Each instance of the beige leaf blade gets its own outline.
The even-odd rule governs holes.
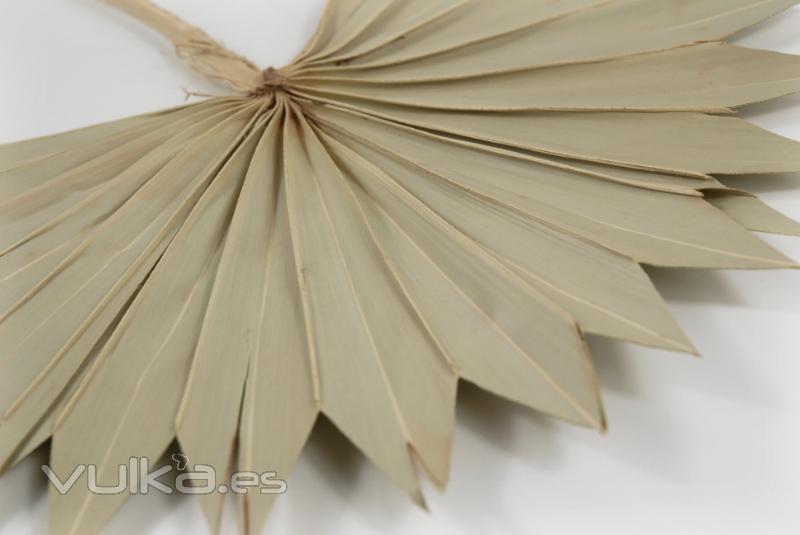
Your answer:
[[[540,110],[695,111],[724,113],[735,107],[771,99],[800,91],[800,56],[748,49],[735,46],[711,43],[628,57],[610,61],[533,70],[455,81],[385,85],[319,81],[297,82],[298,87],[327,94],[439,110],[513,111]]]
[[[21,165],[31,160],[41,159],[58,153],[81,148],[107,138],[118,135],[131,130],[140,130],[147,131],[146,125],[157,124],[168,118],[170,120],[178,118],[185,113],[194,113],[198,106],[203,107],[205,103],[185,105],[156,112],[114,120],[90,126],[46,136],[4,144],[0,144],[0,171],[16,166]]]
[[[349,16],[343,19],[340,26],[334,28],[329,42],[319,51],[303,60],[307,63],[331,56],[343,49],[355,40],[367,30],[396,0],[361,0]],[[346,2],[343,8],[349,7]]]
[[[468,5],[471,0],[395,0],[359,37],[330,57],[326,57],[323,61],[327,63],[332,62],[336,63],[366,54],[396,40],[403,40],[408,33],[422,28]]]
[[[62,195],[53,197],[49,195],[51,190],[59,191],[55,184],[49,187],[45,184],[43,191],[11,200],[1,217],[8,228],[8,241],[0,258],[0,310],[4,313],[54,271],[93,232],[124,204],[139,189],[184,148],[224,117],[212,118],[186,129],[179,135],[169,140],[126,169],[110,170],[111,175],[76,174],[65,178],[62,185],[68,190],[76,189],[71,196],[62,190]],[[71,204],[62,198],[75,196]],[[83,181],[90,183],[88,190],[84,190]],[[101,183],[95,186],[90,184],[99,178]]]
[[[120,320],[127,308],[124,309],[101,336],[97,343],[89,351],[82,366],[76,373],[74,377],[53,402],[47,413],[31,427],[23,438],[14,443],[8,442],[2,445],[0,453],[0,475],[20,462],[51,438],[59,415],[70,401],[92,364],[98,357]]]
[[[800,143],[759,128],[739,118],[714,116],[692,113],[657,113],[615,112],[593,113],[558,112],[481,113],[456,111],[422,110],[356,100],[342,102],[340,98],[337,107],[380,117],[402,124],[463,137],[486,144],[498,144],[537,153],[618,166],[703,177],[712,174],[782,173],[800,170]]]
[[[294,66],[299,65],[306,61],[309,57],[314,56],[330,45],[333,38],[336,33],[346,22],[364,0],[327,0],[326,5],[317,29],[308,43],[289,66],[293,68]]]
[[[51,457],[51,467],[58,475],[68,474],[75,466],[89,462],[97,467],[98,484],[112,486],[118,483],[117,466],[129,464],[130,458],[158,460],[175,437],[174,419],[189,366],[190,356],[196,340],[218,260],[218,255],[206,264],[199,263],[200,271],[183,263],[178,271],[184,276],[195,275],[195,279],[182,281],[176,286],[186,295],[160,294],[154,307],[151,296],[149,305],[141,308],[170,331],[165,334],[152,327],[127,326],[121,347],[108,348],[112,353],[100,366],[76,404],[68,407],[69,415],[54,433]],[[50,534],[85,535],[99,533],[125,501],[129,494],[100,495],[77,489],[63,496],[51,489],[50,498]],[[161,297],[170,295],[174,300],[168,310],[164,309]],[[177,317],[171,317],[175,305],[180,306]],[[153,290],[164,290],[160,284],[153,284]],[[143,353],[142,348],[153,347],[150,353]],[[138,485],[139,481],[134,479],[131,484]]]
[[[487,152],[474,145],[412,134],[408,131],[396,131],[387,136],[385,129],[370,127],[369,122],[319,109],[318,114],[359,133],[361,142],[379,147],[382,151],[397,155],[431,174],[434,180],[445,179],[464,191],[475,192],[488,201],[521,211],[529,217],[534,225],[545,225],[613,250],[638,262],[658,265],[729,268],[769,268],[794,266],[792,262],[731,221],[699,198],[654,192],[579,175],[566,171],[540,168],[523,159],[514,158],[514,153]],[[393,162],[383,159],[381,166],[385,169]],[[426,198],[432,193],[426,192],[419,197]]]
[[[703,196],[702,189],[726,189],[726,186],[709,176],[689,176],[670,174],[585,161],[570,160],[566,158],[539,154],[532,154],[519,151],[511,152],[489,145],[461,142],[455,139],[443,137],[431,132],[407,126],[351,110],[356,117],[369,119],[366,121],[356,121],[351,117],[341,115],[333,122],[326,123],[336,129],[334,122],[349,124],[350,135],[373,124],[381,127],[372,130],[377,137],[368,136],[367,140],[382,139],[394,129],[455,144],[465,144],[483,152],[502,154],[529,161],[535,168],[541,166],[570,172],[599,179],[655,191],[666,192],[699,197]],[[314,110],[312,117],[323,122],[328,110],[310,105],[307,109]],[[405,137],[400,133],[400,142]]]
[[[73,225],[89,226],[91,221],[99,221],[124,199],[141,186],[141,181],[150,178],[178,152],[194,139],[234,112],[236,108],[227,107],[217,108],[208,107],[189,116],[154,129],[148,133],[112,149],[98,156],[34,186],[29,179],[33,173],[21,175],[29,189],[0,203],[0,222],[5,230],[0,239],[0,256],[57,227],[66,227],[65,220],[71,220]],[[140,179],[132,185],[124,186],[135,174]]]
[[[175,420],[208,304],[223,245],[244,177],[256,144],[257,136],[251,136],[228,161],[198,202],[136,299],[79,393],[66,410],[54,438],[53,454],[54,470],[62,474],[78,464],[96,464],[100,480],[116,478],[116,467],[133,458],[158,459],[176,435]],[[85,489],[62,496],[54,493],[51,523],[56,533],[93,533],[98,531],[125,500],[126,495],[97,496]],[[148,433],[141,433],[142,425],[147,425]]]
[[[67,473],[74,465],[91,463],[97,466],[98,481],[113,486],[117,466],[126,464],[132,458],[158,459],[175,436],[174,418],[188,371],[190,360],[199,331],[219,257],[218,252],[222,236],[213,232],[213,222],[189,218],[186,229],[197,226],[211,231],[205,237],[210,243],[203,243],[203,238],[195,235],[194,252],[202,251],[189,263],[185,241],[179,236],[157,268],[152,282],[140,296],[99,361],[93,367],[79,392],[66,408],[54,436],[51,466],[57,474]],[[127,494],[99,495],[77,490],[64,495],[52,492],[50,518],[52,533],[97,533],[125,501]],[[210,220],[219,216],[209,209],[204,215]],[[148,433],[140,433],[143,425],[147,425]],[[164,295],[173,299],[165,306]],[[171,274],[164,271],[167,266],[173,270]],[[175,259],[181,260],[176,270]]]
[[[429,210],[382,171],[326,135],[326,144],[351,177],[364,191],[362,209],[365,213],[371,212],[373,231],[398,272],[417,280],[404,279],[405,287],[426,288],[413,294],[419,299],[434,299],[416,309],[432,314],[452,306],[457,310],[459,321],[453,322],[454,315],[439,319],[440,329],[434,329],[437,339],[447,348],[446,338],[462,347],[468,333],[475,333],[470,345],[447,353],[459,364],[463,377],[502,395],[562,418],[600,428],[604,427],[604,416],[595,385],[594,374],[583,343],[571,318],[498,261]],[[453,330],[454,325],[469,325],[477,323],[482,327],[473,329],[460,328]],[[395,253],[388,253],[386,247],[394,247]],[[429,325],[435,320],[431,317],[425,317]],[[373,197],[373,207],[365,200]]]
[[[228,154],[237,144],[258,106],[254,106],[247,111],[240,112],[210,131],[194,148],[201,151],[200,157],[193,151],[183,153],[160,171],[160,179],[149,182],[63,262],[60,266],[9,310],[0,320],[0,343],[10,351],[0,360],[3,419],[0,423],[0,444],[9,441],[18,443],[51,405],[79,368],[89,350],[149,273]],[[159,188],[161,195],[153,196],[153,188]],[[39,336],[46,329],[48,336]]]
[[[559,65],[596,61],[673,48],[700,42],[717,41],[797,4],[798,0],[664,0],[619,0],[599,4],[527,29],[425,58],[394,65],[354,71],[338,69],[325,72],[325,76],[387,83],[417,81],[450,80]]]
[[[259,351],[262,308],[262,295],[266,290],[266,273],[272,260],[269,246],[274,222],[279,160],[278,156],[282,108],[274,115],[263,119],[268,123],[257,144],[256,154],[248,155],[236,172],[247,174],[231,221],[193,361],[191,372],[176,423],[178,440],[191,465],[214,465],[220,481],[225,482],[232,471],[233,456],[248,365],[253,355]],[[211,528],[218,531],[222,515],[223,495],[215,493],[199,497]]]
[[[98,467],[100,484],[116,484],[118,467],[133,458],[157,459],[176,437],[193,467],[211,465],[221,485],[235,469],[259,474],[262,485],[237,499],[244,533],[260,533],[276,495],[263,492],[271,474],[286,480],[321,412],[376,466],[421,505],[420,468],[442,489],[449,478],[457,384],[462,378],[500,396],[568,421],[605,430],[605,413],[584,332],[666,349],[695,352],[641,265],[701,268],[798,268],[749,230],[800,235],[799,224],[714,175],[800,172],[800,144],[736,118],[734,108],[799,91],[800,58],[721,43],[722,39],[796,4],[796,0],[329,0],[317,31],[290,66],[263,70],[150,0],[104,0],[168,37],[180,57],[211,79],[222,80],[243,93],[0,147],[0,474],[52,436],[52,465],[63,476],[79,463]],[[82,485],[64,496],[52,491],[51,531],[71,535],[99,533],[129,493],[101,497]],[[220,531],[225,491],[199,497],[212,531]]]
[[[395,178],[401,185],[440,216],[503,260],[533,287],[574,316],[584,331],[678,351],[695,352],[671,316],[663,301],[644,272],[636,262],[610,251],[526,218],[489,200],[457,188],[438,177],[391,160],[374,149],[339,138],[343,143]]]
[[[500,3],[496,0],[470,0],[467,5],[406,35],[400,40],[390,42],[364,57],[354,58],[344,64],[358,68],[362,68],[401,63],[447,51],[517,31],[583,9],[607,2],[609,0],[504,0]],[[326,67],[320,67],[319,72],[326,72]]]
[[[794,220],[772,208],[762,201],[753,196],[734,194],[728,194],[724,192],[707,192],[706,197],[709,202],[722,211],[728,216],[750,230],[776,234],[800,236],[800,222]]]
[[[47,415],[46,419],[39,423],[31,436],[27,437],[12,462],[16,462],[20,458],[24,457],[43,442],[50,438],[56,418],[62,411],[67,402],[71,398],[81,381],[82,373],[73,380]],[[93,350],[96,355],[105,344],[105,340],[101,339]],[[192,226],[192,218],[196,219],[199,215],[193,212],[193,216],[187,222],[187,226]],[[86,361],[90,363],[94,361],[95,355],[91,354],[87,357]],[[205,203],[201,201],[195,211],[201,210]],[[110,326],[109,331],[113,331],[117,324]],[[137,346],[137,351],[141,351],[141,347]],[[105,403],[99,403],[99,406],[105,406]],[[206,217],[212,216],[209,212]],[[83,396],[88,396],[85,392]],[[153,316],[154,319],[159,316]],[[127,367],[127,360],[125,363]]]
[[[701,190],[712,188],[724,188],[726,187],[710,176],[690,176],[671,174],[646,170],[628,168],[592,162],[570,160],[562,158],[549,156],[537,156],[536,163],[543,161],[543,165],[557,165],[561,168],[582,174],[618,183],[650,190],[698,197],[702,196]],[[517,157],[525,157],[534,161],[532,156],[516,151]]]
[[[314,396],[313,375],[297,278],[288,219],[285,182],[280,179],[275,224],[269,254],[271,259],[266,276],[266,291],[261,303],[262,308],[258,352],[253,353],[249,365],[240,425],[239,470],[260,473],[275,472],[278,477],[285,480],[305,444],[318,413],[319,408]],[[242,496],[242,513],[246,533],[260,534],[276,495],[253,492]]]
[[[340,238],[341,254],[353,281],[353,291],[364,314],[366,327],[374,341],[374,351],[386,374],[387,387],[391,390],[411,440],[409,446],[436,482],[443,487],[449,477],[449,462],[455,414],[455,394],[457,378],[450,358],[443,354],[437,341],[429,333],[376,247],[346,179],[312,131],[303,124],[303,133],[311,165],[315,172],[316,181],[336,235]]]
[[[318,183],[325,175],[319,175],[321,170],[313,168],[306,151],[309,141],[304,139],[295,117],[291,116],[285,126],[284,138],[288,209],[298,271],[304,296],[310,347],[319,367],[321,409],[367,456],[404,490],[421,502],[422,498],[408,445],[412,444],[408,428],[388,379],[360,300],[340,240]]]
[[[215,105],[187,108],[178,112],[179,116],[173,118],[173,114],[148,121],[137,128],[130,128],[115,135],[106,137],[74,148],[27,161],[0,172],[0,199],[5,201],[26,192],[35,191],[37,187],[45,186],[62,175],[82,166],[94,162],[108,162],[108,153],[132,143],[142,142],[142,138],[162,127],[167,127],[175,121],[179,121],[197,114],[215,109],[219,111],[225,108],[224,102]],[[124,154],[123,157],[131,158],[136,154]]]

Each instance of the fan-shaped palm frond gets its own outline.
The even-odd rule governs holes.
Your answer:
[[[220,475],[236,470],[289,472],[319,413],[328,416],[365,455],[421,504],[416,466],[443,488],[448,478],[457,381],[462,378],[501,396],[569,421],[604,430],[605,418],[584,332],[677,351],[694,352],[641,265],[698,268],[781,268],[797,266],[747,230],[800,234],[800,226],[745,192],[728,188],[713,175],[800,171],[800,145],[738,119],[733,108],[800,91],[800,58],[725,44],[723,39],[797,3],[791,0],[331,0],[315,37],[290,66],[263,71],[217,44],[207,34],[140,0],[107,0],[163,32],[198,71],[231,84],[237,95],[0,147],[0,409],[0,461],[7,469],[52,436],[52,467],[65,474],[78,464],[96,464],[101,481],[116,481],[118,467],[133,457],[158,458],[176,437],[192,464],[212,465]],[[54,533],[96,533],[124,501],[124,495],[100,496],[78,488],[51,502]],[[274,497],[251,492],[243,497],[246,530],[259,532]],[[219,526],[223,498],[217,493],[201,497],[210,525]]]

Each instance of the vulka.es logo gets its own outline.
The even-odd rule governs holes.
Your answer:
[[[239,472],[232,474],[227,483],[218,483],[215,469],[211,466],[198,464],[193,466],[191,471],[180,473],[174,479],[174,488],[159,480],[177,468],[168,464],[151,472],[149,459],[132,457],[126,465],[117,465],[116,470],[116,480],[109,484],[110,475],[106,473],[98,474],[97,465],[78,465],[63,480],[48,464],[41,467],[49,481],[59,494],[68,494],[76,485],[85,483],[90,493],[101,495],[116,495],[125,493],[145,495],[154,490],[166,494],[194,494],[199,495],[216,493],[225,494],[229,492],[242,495],[255,490],[262,494],[284,494],[288,488],[285,481],[277,478],[277,472]],[[188,467],[188,459],[182,455],[172,455],[180,472]],[[106,483],[101,485],[100,478]]]

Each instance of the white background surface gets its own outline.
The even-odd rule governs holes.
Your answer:
[[[464,385],[460,396],[452,482],[445,496],[429,488],[430,515],[418,510],[327,424],[318,427],[289,482],[289,494],[279,499],[268,525],[270,534],[367,534],[378,533],[497,534],[731,535],[746,534],[793,535],[800,532],[800,271],[732,273],[652,270],[655,282],[704,356],[702,360],[592,339],[610,421],[608,437],[548,420]],[[179,104],[183,99],[182,89],[219,92],[176,60],[168,45],[138,25],[90,0],[4,0],[0,5],[0,143],[35,136]],[[300,49],[316,25],[324,0],[159,0],[160,4],[180,14],[263,66],[285,64]],[[0,535],[46,532],[46,490],[39,467],[47,458],[44,450],[0,480]],[[132,498],[108,530],[110,534],[152,534],[205,533],[202,517],[193,499],[153,495]],[[800,53],[800,7],[745,34],[737,41],[748,46]],[[800,219],[800,175],[740,178],[733,184],[760,193],[767,202]],[[800,140],[800,98],[793,97],[746,110],[746,116],[761,126]],[[800,261],[800,239],[768,237],[769,242]],[[227,514],[226,532],[234,533],[234,514]]]

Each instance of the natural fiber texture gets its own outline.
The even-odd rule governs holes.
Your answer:
[[[800,235],[800,225],[712,175],[799,171],[800,145],[739,120],[733,108],[800,91],[800,58],[725,44],[721,40],[799,2],[782,0],[331,0],[313,40],[289,67],[262,71],[200,31],[142,0],[107,0],[164,34],[195,68],[242,93],[0,148],[0,409],[0,462],[7,469],[52,436],[52,467],[66,475],[78,464],[96,464],[101,481],[116,482],[117,468],[133,457],[158,458],[176,437],[191,463],[213,465],[221,475],[237,469],[288,474],[319,413],[326,414],[365,455],[421,504],[417,466],[442,488],[448,480],[457,381],[461,379],[547,414],[603,430],[605,418],[584,332],[682,352],[695,352],[640,265],[704,268],[784,268],[797,266],[747,230]],[[84,535],[98,532],[123,502],[125,495],[99,496],[79,487],[65,496],[52,493],[52,532]],[[242,529],[258,534],[274,497],[256,492],[242,496]],[[222,495],[200,497],[210,526],[220,526]]]
[[[170,40],[175,47],[176,53],[200,73],[212,79],[223,81],[238,91],[249,92],[255,91],[262,85],[263,77],[260,69],[247,59],[229,50],[198,28],[192,26],[147,0],[101,0],[106,3],[118,8],[163,34]]]

